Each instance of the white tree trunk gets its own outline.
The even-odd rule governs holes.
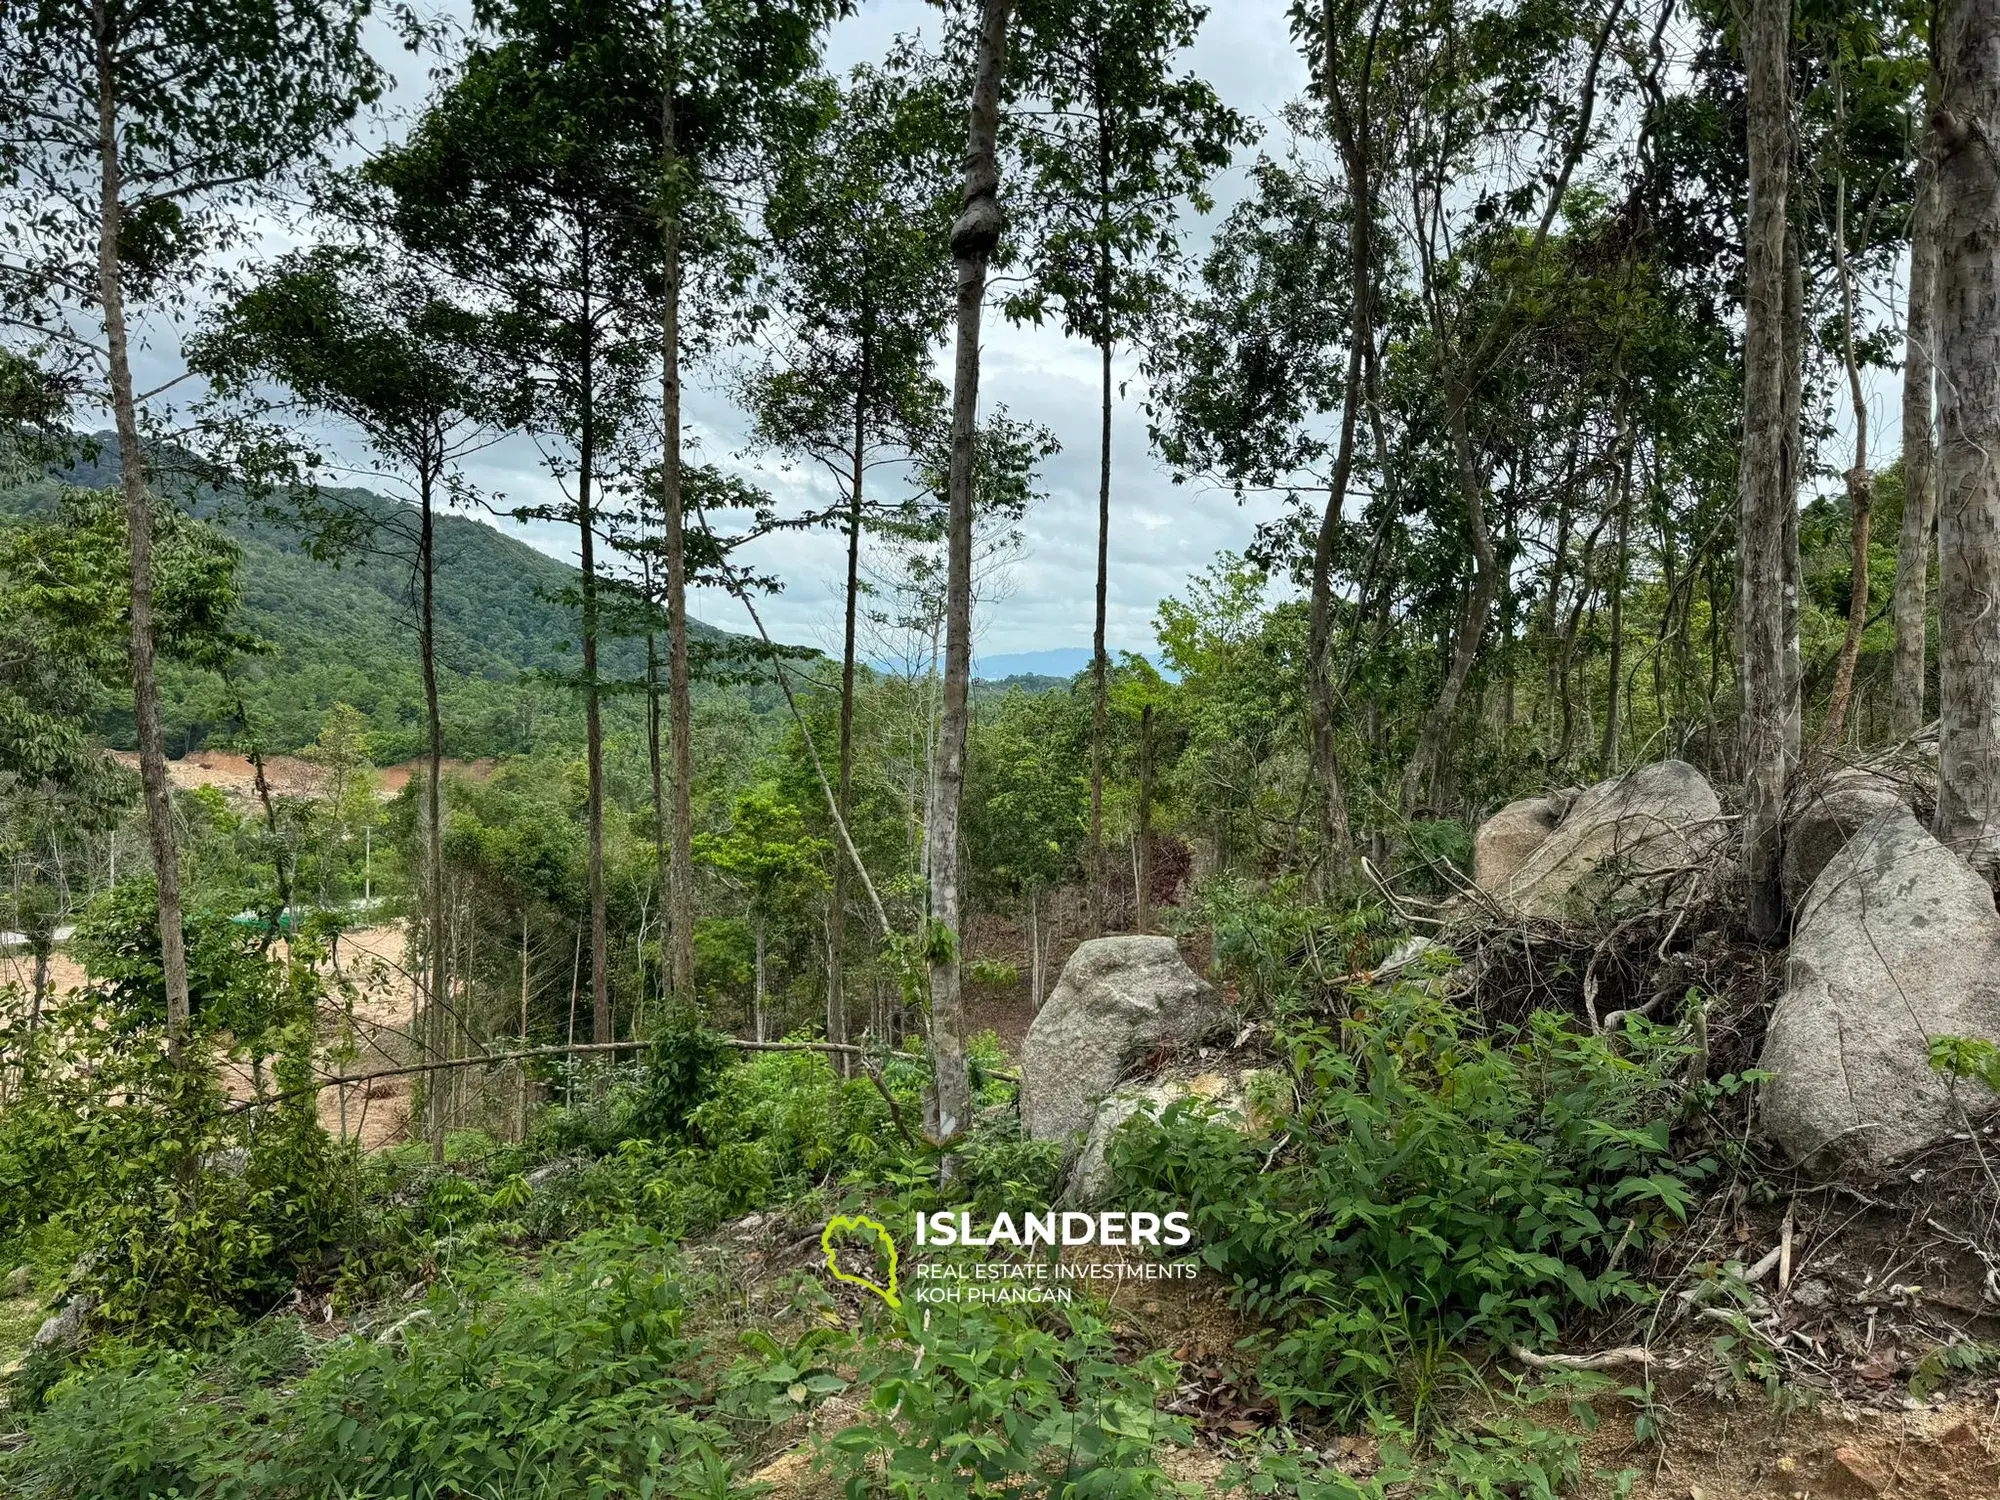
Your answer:
[[[1934,119],[1939,148],[1940,226],[1937,294],[1941,424],[1939,479],[1941,764],[1936,833],[1990,880],[2000,874],[2000,166],[1994,154],[2000,138],[2000,0],[1962,0],[1948,8],[1940,57],[1940,103]]]

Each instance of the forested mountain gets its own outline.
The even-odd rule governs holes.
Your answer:
[[[423,695],[414,639],[412,549],[393,528],[377,525],[369,542],[333,562],[314,558],[296,531],[254,514],[240,501],[208,493],[190,508],[219,527],[240,550],[238,627],[264,644],[225,673],[172,670],[163,683],[163,707],[170,749],[175,755],[245,735],[245,714],[271,751],[292,750],[313,742],[334,703],[349,703],[367,718],[371,753],[383,764],[406,759],[422,749]],[[469,757],[529,751],[540,738],[570,739],[574,691],[563,684],[577,674],[576,569],[499,530],[474,514],[443,514],[438,520],[438,658],[449,753]],[[64,484],[102,490],[117,485],[116,446],[103,434],[96,459],[84,458],[60,477],[0,490],[0,516],[52,515]],[[602,669],[613,679],[637,681],[646,669],[643,639],[617,638],[606,641]],[[322,497],[352,512],[385,520],[409,508],[367,489],[335,488]],[[101,720],[107,741],[120,749],[134,744],[129,705],[110,705]],[[741,638],[692,620],[690,638],[719,646]]]

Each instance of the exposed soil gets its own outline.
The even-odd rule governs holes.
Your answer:
[[[1754,1396],[1738,1403],[1695,1402],[1672,1414],[1667,1441],[1656,1448],[1632,1443],[1632,1410],[1628,1403],[1599,1402],[1602,1423],[1588,1445],[1586,1471],[1638,1470],[1632,1500],[1788,1500],[1880,1496],[1895,1500],[1989,1500],[2000,1491],[2000,1424],[1996,1424],[1991,1392],[1911,1411],[1879,1412],[1839,1405],[1792,1415],[1776,1415]],[[1578,1494],[1591,1500],[1607,1500],[1616,1493],[1612,1483],[1589,1477]]]

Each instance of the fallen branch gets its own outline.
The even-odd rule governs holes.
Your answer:
[[[1647,1367],[1658,1361],[1659,1357],[1641,1346],[1623,1346],[1588,1355],[1538,1354],[1519,1345],[1510,1347],[1509,1354],[1523,1365],[1540,1370],[1597,1371],[1635,1367]]]

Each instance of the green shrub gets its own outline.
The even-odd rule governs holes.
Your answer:
[[[1534,1344],[1553,1338],[1564,1315],[1645,1293],[1613,1252],[1680,1221],[1712,1160],[1678,1161],[1670,1127],[1683,1093],[1668,1075],[1685,1054],[1658,1029],[1634,1025],[1625,1057],[1608,1039],[1574,1034],[1555,1015],[1537,1014],[1523,1031],[1492,1039],[1477,1034],[1454,1007],[1411,985],[1368,1000],[1376,1009],[1335,1031],[1315,1021],[1285,1025],[1281,1035],[1296,1087],[1266,1139],[1253,1140],[1190,1100],[1170,1105],[1157,1122],[1139,1114],[1112,1145],[1118,1182],[1140,1207],[1191,1210],[1204,1261],[1234,1277],[1241,1303],[1275,1328],[1265,1347],[1262,1378],[1285,1412],[1303,1404],[1351,1415],[1364,1409],[1424,1413],[1458,1348],[1472,1340]]]
[[[260,1330],[203,1365],[184,1355],[122,1348],[57,1385],[30,1430],[28,1444],[0,1463],[6,1491],[36,1500],[198,1495],[219,1500],[317,1500],[321,1497],[533,1496],[540,1500],[727,1492],[731,1431],[716,1416],[703,1372],[724,1363],[684,1328],[690,1292],[675,1256],[654,1235],[593,1236],[552,1259],[532,1281],[511,1268],[472,1275],[372,1335],[352,1334],[327,1347],[323,1361],[295,1381],[256,1385],[298,1368],[298,1334]]]
[[[0,1240],[32,1237],[51,1225],[80,1252],[66,1290],[96,1296],[98,1321],[116,1331],[184,1343],[211,1342],[286,1296],[297,1283],[325,1277],[351,1229],[355,1154],[319,1128],[312,1091],[313,1016],[322,991],[309,942],[282,960],[261,953],[255,933],[209,915],[190,920],[190,988],[199,998],[179,1064],[165,1055],[163,1017],[147,1002],[148,985],[157,982],[157,943],[150,906],[138,909],[123,887],[100,900],[78,935],[102,981],[50,1008],[25,1065],[21,1094],[0,1117]],[[235,1110],[217,1082],[216,1063],[224,1056],[261,1059],[273,1055],[273,1104],[258,1110]]]
[[[858,1380],[872,1389],[859,1421],[832,1438],[823,1455],[853,1497],[886,1492],[903,1500],[958,1500],[963,1497],[1141,1500],[1178,1493],[1157,1461],[1162,1444],[1188,1442],[1187,1424],[1158,1411],[1158,1397],[1172,1386],[1175,1366],[1158,1351],[1130,1364],[1118,1364],[1109,1327],[1083,1308],[1058,1309],[1053,1332],[1010,1308],[938,1304],[920,1306],[911,1300],[897,1315],[891,1331],[864,1361]]]
[[[1223,979],[1238,986],[1245,1004],[1277,1009],[1298,998],[1302,988],[1324,989],[1351,971],[1370,967],[1387,952],[1400,932],[1380,905],[1362,902],[1344,910],[1318,906],[1304,899],[1300,879],[1287,878],[1264,885],[1224,873],[1202,883],[1193,925],[1210,933],[1214,968]]]

